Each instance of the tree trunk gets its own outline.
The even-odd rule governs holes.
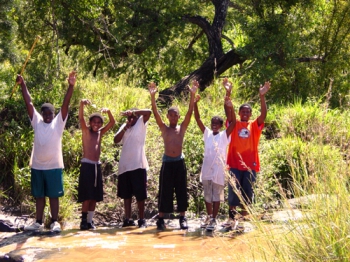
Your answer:
[[[197,80],[200,86],[200,90],[202,91],[211,84],[214,78],[219,76],[229,68],[236,64],[240,64],[244,62],[244,58],[241,58],[233,49],[225,54],[224,54],[221,41],[223,28],[225,23],[227,12],[227,10],[230,0],[210,0],[215,7],[215,16],[211,25],[204,17],[198,16],[184,16],[183,19],[188,22],[195,24],[201,28],[207,37],[209,50],[209,56],[199,68],[183,78],[173,86],[167,89],[161,91],[158,100],[162,104],[170,105],[174,98],[182,94],[186,95],[189,90],[185,87],[193,80]]]
[[[205,62],[199,68],[183,78],[173,86],[164,90],[160,91],[158,100],[161,104],[165,104],[167,105],[171,104],[175,97],[188,94],[188,90],[186,87],[190,84],[192,80],[197,80],[200,85],[200,90],[203,91],[209,86],[210,86],[214,79],[214,77],[218,77],[228,69],[234,65],[241,64],[246,60],[239,56],[234,50],[230,50],[230,51],[223,55],[218,59],[213,56],[207,58]]]

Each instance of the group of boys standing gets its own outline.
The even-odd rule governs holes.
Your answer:
[[[149,83],[148,88],[150,93],[152,109],[131,109],[120,113],[127,118],[114,137],[114,142],[123,145],[118,168],[118,196],[124,200],[125,217],[123,227],[136,226],[131,217],[132,196],[136,197],[139,214],[138,227],[148,227],[144,215],[145,201],[147,197],[147,176],[148,164],[145,151],[146,127],[152,111],[164,141],[164,152],[159,179],[159,189],[157,230],[165,230],[164,214],[173,212],[173,199],[175,191],[177,203],[177,210],[180,214],[179,223],[181,229],[188,229],[185,213],[188,207],[187,190],[187,172],[182,149],[185,134],[193,112],[197,123],[202,132],[205,145],[204,156],[201,172],[201,180],[204,190],[204,196],[208,217],[202,226],[211,231],[216,228],[216,218],[220,204],[224,199],[224,187],[226,167],[226,158],[233,183],[229,183],[229,226],[235,226],[238,205],[242,207],[241,215],[244,217],[248,214],[244,207],[252,202],[253,194],[253,183],[259,170],[258,145],[267,112],[265,96],[271,85],[267,81],[259,90],[261,106],[260,116],[251,122],[252,109],[248,103],[239,108],[240,121],[236,119],[234,108],[230,98],[232,85],[225,77],[223,84],[226,90],[224,105],[226,116],[226,130],[220,131],[224,124],[222,117],[214,116],[211,120],[211,129],[205,127],[200,118],[198,104],[200,98],[196,93],[200,83],[192,81],[188,110],[181,124],[179,126],[180,113],[177,107],[170,107],[167,114],[168,124],[164,123],[158,111],[155,97],[157,90],[155,83]],[[35,109],[23,77],[18,75],[16,81],[21,87],[22,93],[34,131],[34,143],[30,162],[31,170],[31,191],[36,200],[36,220],[32,225],[26,226],[25,230],[43,230],[43,213],[45,205],[45,197],[49,197],[51,213],[50,231],[61,232],[61,227],[58,221],[59,197],[63,196],[63,173],[62,136],[68,115],[68,107],[76,80],[76,72],[69,73],[68,82],[69,86],[60,111],[56,116],[53,105],[46,103],[41,106],[41,115]],[[109,122],[103,126],[103,116],[98,113],[90,115],[88,125],[84,118],[84,106],[92,104],[88,99],[81,99],[79,110],[79,120],[82,131],[83,156],[81,163],[78,190],[78,202],[82,202],[82,219],[80,225],[80,230],[95,229],[93,219],[96,203],[103,200],[103,187],[100,158],[102,136],[115,125],[115,120],[109,109],[103,108],[100,112],[108,114]]]

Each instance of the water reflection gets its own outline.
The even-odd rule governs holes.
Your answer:
[[[192,228],[189,230],[168,229],[163,232],[156,231],[156,227],[152,226],[144,229],[132,228],[100,228],[94,231],[81,231],[74,229],[62,231],[60,234],[53,234],[49,232],[37,233],[19,233],[2,241],[0,245],[0,250],[1,256],[8,252],[12,258],[26,257],[25,261],[103,261],[143,261],[154,260],[177,261],[188,261],[194,259],[202,261],[224,260],[228,259],[227,252],[221,252],[227,247],[222,243],[233,241],[232,237],[219,240],[210,233],[200,228]]]

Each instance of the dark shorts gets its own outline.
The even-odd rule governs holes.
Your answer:
[[[118,197],[122,198],[123,199],[131,199],[133,195],[135,196],[137,201],[141,201],[146,199],[147,197],[147,173],[145,169],[135,169],[137,170],[128,171],[119,175],[118,178],[118,194],[117,192]]]
[[[78,202],[83,202],[87,200],[94,200],[98,202],[103,201],[103,186],[101,170],[101,164],[93,164],[81,162],[79,181],[78,190]]]
[[[188,204],[187,189],[187,171],[184,159],[172,162],[163,162],[160,173],[159,182],[159,199],[158,204],[159,212],[170,213],[174,211],[173,205],[174,193],[175,192],[177,203],[177,212],[182,212],[187,211]]]
[[[31,191],[32,195],[36,198],[46,197],[52,198],[56,198],[60,197],[64,195],[63,184],[63,170],[61,169],[39,170],[35,169],[31,169]]]
[[[254,182],[256,181],[256,172],[252,170],[251,172],[231,168],[230,171],[231,176],[236,183],[238,189],[241,195],[241,197],[245,202],[247,204],[251,204],[253,199],[254,194],[253,189]],[[231,185],[232,184],[228,183],[228,201],[230,206],[239,206],[242,204],[241,200],[233,190]]]

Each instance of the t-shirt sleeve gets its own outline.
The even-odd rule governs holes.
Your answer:
[[[203,135],[203,141],[207,141],[206,140],[208,137],[211,131],[208,127],[205,127],[205,129]]]
[[[42,121],[42,116],[38,113],[36,109],[34,107],[33,116],[33,117],[31,121],[31,124],[34,130],[35,130],[37,125],[40,121],[41,119]]]
[[[62,118],[61,111],[55,116],[55,117],[53,121],[55,121],[55,129],[56,127],[58,131],[59,129],[59,133],[61,134],[63,133],[68,117],[68,113],[67,116],[64,121]]]

